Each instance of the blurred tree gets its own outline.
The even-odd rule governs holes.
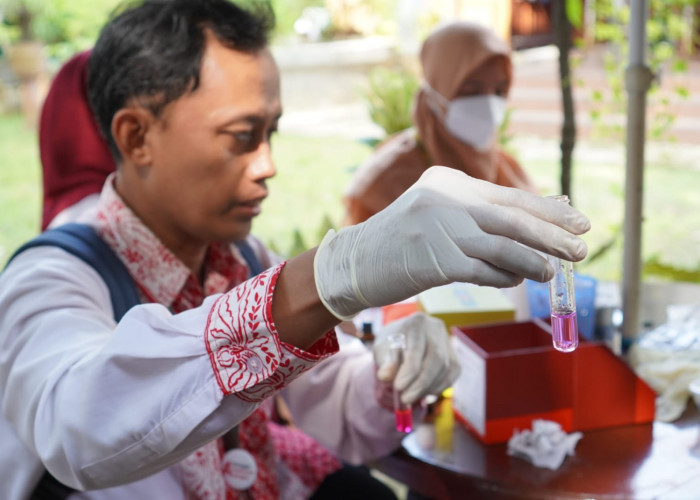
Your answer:
[[[2,23],[6,28],[6,33],[4,33],[5,42],[29,41],[34,39],[33,21],[37,12],[42,7],[39,2],[30,0],[0,0],[0,11]]]
[[[571,173],[573,153],[576,137],[575,114],[573,98],[570,64],[570,52],[572,45],[572,24],[578,28],[582,27],[582,0],[566,0],[566,2],[556,1],[552,4],[554,37],[559,53],[559,69],[561,85],[563,116],[563,122],[561,136],[561,194],[567,195],[573,204],[571,188]]]
[[[356,35],[369,36],[379,34],[392,34],[395,30],[396,0],[325,0],[325,4],[330,12],[334,29],[339,35]]]
[[[647,44],[646,62],[655,76],[647,95],[647,137],[651,139],[672,141],[671,128],[675,122],[679,102],[689,99],[690,90],[677,78],[676,83],[662,87],[662,76],[669,74],[682,74],[688,72],[688,59],[695,52],[698,29],[698,8],[700,0],[649,0],[650,14],[646,24]],[[619,124],[609,118],[614,115],[625,116],[627,108],[627,97],[624,68],[628,65],[629,53],[628,29],[630,17],[630,3],[613,0],[589,0],[594,2],[595,18],[594,34],[596,42],[605,44],[606,50],[603,58],[607,87],[593,89],[591,116],[595,132],[602,138],[624,140],[626,123]],[[643,276],[653,276],[678,281],[700,281],[700,265],[693,270],[662,262],[660,255],[653,255],[643,261],[642,268]],[[614,247],[620,245],[623,225],[622,221],[610,222],[610,237],[599,249],[591,252],[586,262],[592,262],[602,257]],[[626,195],[621,190],[617,195],[622,198]]]
[[[697,36],[698,18],[696,10],[700,0],[649,0],[650,15],[646,25],[648,44],[647,62],[656,77],[649,91],[649,121],[648,134],[653,140],[670,139],[669,132],[677,116],[673,113],[674,101],[686,100],[689,96],[689,90],[685,85],[677,84],[670,91],[661,89],[662,75],[667,74],[681,74],[687,72],[687,59],[695,50],[694,42]],[[611,124],[603,118],[614,114],[624,114],[626,107],[626,94],[624,86],[624,72],[619,69],[626,67],[629,52],[627,30],[629,19],[629,5],[611,0],[594,0],[596,13],[595,40],[607,44],[609,48],[604,55],[608,89],[593,89],[592,98],[594,105],[591,115],[599,136],[624,138],[624,126]]]
[[[0,0],[0,12],[2,16],[2,24],[0,24],[0,44],[7,45],[21,39],[31,39],[41,42],[46,48],[50,57],[60,62],[66,59],[76,52],[89,48],[97,37],[100,29],[113,9],[119,4],[121,0],[98,0],[87,2],[83,0]]]
[[[324,6],[324,0],[269,0],[275,14],[276,21],[275,32],[275,36],[280,37],[287,37],[294,34],[294,24],[302,15],[305,9],[309,7],[319,7]]]

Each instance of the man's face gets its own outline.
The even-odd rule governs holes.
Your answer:
[[[167,245],[207,244],[212,241],[233,241],[243,239],[250,231],[252,219],[260,213],[262,200],[267,196],[266,180],[276,174],[270,153],[270,136],[276,130],[281,111],[278,70],[268,49],[251,54],[228,49],[209,35],[202,61],[199,87],[166,106],[162,115],[148,135],[152,164],[140,175],[147,206],[138,213]]]

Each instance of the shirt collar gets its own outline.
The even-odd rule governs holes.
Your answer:
[[[196,306],[204,297],[213,293],[222,293],[245,280],[248,275],[248,269],[238,254],[232,250],[233,245],[219,243],[211,244],[206,254],[204,289],[198,285],[199,281],[192,274],[187,266],[170,251],[124,202],[113,187],[115,174],[111,174],[105,183],[98,202],[97,213],[98,231],[123,262],[148,301],[157,302],[169,307],[180,300],[184,290],[190,300],[193,292],[193,287],[198,288],[196,295],[202,296],[187,306]]]

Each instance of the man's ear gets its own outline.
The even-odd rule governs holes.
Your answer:
[[[146,139],[146,135],[150,127],[154,126],[154,119],[151,112],[141,107],[127,107],[121,109],[114,115],[111,126],[112,135],[124,161],[128,161],[138,167],[147,166],[151,163],[152,156],[149,144]]]

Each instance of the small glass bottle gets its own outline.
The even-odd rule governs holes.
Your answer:
[[[362,322],[362,331],[360,337],[362,342],[371,344],[375,339],[373,332],[373,326],[371,322]]]
[[[575,298],[573,266],[571,262],[549,255],[549,261],[555,271],[555,275],[549,283],[550,307],[553,347],[562,352],[570,352],[576,349],[579,342]],[[570,203],[567,195],[553,196],[553,198],[564,203]]]
[[[393,402],[397,431],[407,433],[411,433],[413,426],[413,418],[411,406],[402,402],[400,391],[393,389]],[[401,334],[396,334],[388,337],[389,345],[389,350],[392,361],[398,369],[403,362],[404,352],[406,345],[405,335]]]

